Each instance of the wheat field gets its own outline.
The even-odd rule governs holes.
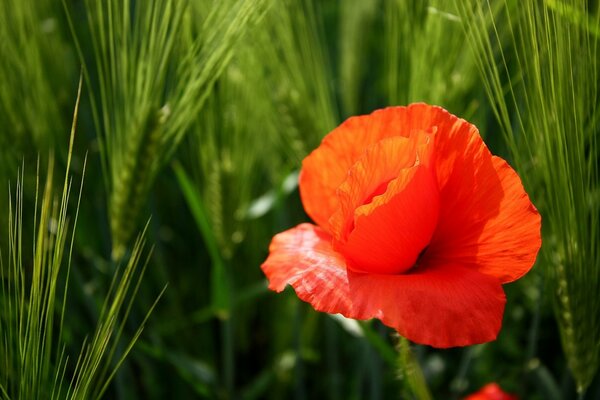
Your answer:
[[[0,7],[0,399],[373,399],[462,399],[492,381],[521,399],[600,399],[600,2],[589,0],[1,0]],[[262,266],[274,235],[308,220],[297,186],[303,160],[331,130],[351,116],[416,102],[438,105],[477,126],[487,146],[513,166],[542,217],[542,246],[533,269],[521,280],[504,286],[507,299],[500,334],[494,342],[445,350],[411,343],[377,320],[358,321],[316,311],[287,288],[281,295],[270,291]]]

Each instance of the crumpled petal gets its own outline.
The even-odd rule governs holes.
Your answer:
[[[371,203],[361,206],[355,210],[354,226],[346,241],[333,246],[342,253],[351,269],[358,272],[388,274],[398,274],[408,270],[414,266],[420,254],[429,243],[437,223],[439,208],[439,195],[435,181],[429,169],[420,165],[402,170],[397,178],[390,183],[385,193],[375,198]]]
[[[300,194],[305,210],[310,217],[314,221],[325,230],[329,229],[328,221],[338,207],[338,201],[335,194],[337,189],[346,178],[347,172],[363,154],[368,147],[386,137],[393,136],[408,136],[417,131],[431,132],[431,124],[423,123],[423,120],[429,120],[430,106],[423,104],[416,104],[406,107],[392,107],[375,111],[369,115],[351,117],[325,136],[319,147],[312,152],[304,159],[299,179]]]
[[[269,255],[266,261],[262,264],[261,268],[269,280],[269,289],[280,292],[289,284],[293,287],[300,298],[309,303],[318,311],[337,313],[341,310],[351,308],[352,301],[347,292],[347,275],[345,261],[341,254],[334,251],[331,245],[331,237],[320,227],[304,222],[296,227],[275,235],[269,247]]]
[[[322,229],[311,224],[302,224],[274,237],[270,247],[270,255],[261,267],[269,280],[269,288],[281,292],[288,283],[294,288],[299,298],[311,304],[316,310],[331,313],[339,313],[347,317],[361,320],[377,318],[413,342],[444,348],[476,344],[494,340],[500,328],[505,301],[505,296],[499,281],[495,278],[480,273],[473,269],[454,264],[440,265],[431,264],[420,266],[407,274],[393,275],[361,274],[346,270],[345,259],[332,248],[330,236]]]
[[[345,179],[336,190],[336,196],[338,200],[338,206],[329,220],[329,231],[337,241],[345,241],[353,228],[356,210],[369,204],[378,204],[376,197],[384,195],[392,181],[398,178],[402,171],[416,165],[425,166],[429,165],[434,146],[433,141],[434,135],[423,132],[417,132],[409,138],[398,136],[386,138],[370,146],[348,171]]]

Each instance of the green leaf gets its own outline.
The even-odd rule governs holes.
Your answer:
[[[212,307],[221,318],[228,319],[231,302],[230,297],[230,286],[229,277],[216,240],[201,198],[199,193],[179,163],[174,163],[173,166],[174,171],[187,203],[191,211],[197,226],[201,233],[211,258],[211,269]]]

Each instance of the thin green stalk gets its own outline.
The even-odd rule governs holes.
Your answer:
[[[235,398],[235,369],[234,338],[234,322],[231,314],[230,317],[221,320],[221,339],[223,342],[222,348],[223,378],[227,398],[231,399]]]
[[[414,356],[410,348],[410,342],[405,338],[399,336],[398,339],[397,349],[398,353],[397,364],[398,372],[400,379],[411,394],[418,400],[430,400],[433,398],[430,392],[417,359]]]
[[[198,228],[203,236],[204,242],[207,247],[211,260],[211,272],[212,306],[220,318],[224,320],[228,319],[231,306],[231,294],[229,276],[224,261],[222,257],[206,211],[200,195],[187,175],[179,163],[175,163],[173,166],[176,176]]]
[[[61,338],[55,336],[55,330],[62,332],[62,315],[57,321],[61,324],[57,326],[55,302],[60,295],[58,282],[62,277],[61,273],[69,225],[67,201],[70,195],[71,182],[68,173],[65,177],[61,198],[55,197],[53,181],[54,159],[51,154],[43,192],[38,204],[38,189],[36,188],[34,223],[33,258],[30,275],[26,271],[23,258],[24,251],[23,240],[23,175],[18,179],[14,209],[11,202],[9,210],[9,240],[8,263],[1,262],[2,274],[7,276],[7,283],[3,283],[2,300],[8,305],[5,319],[0,318],[0,324],[6,351],[4,361],[9,375],[0,375],[4,390],[12,396],[23,398],[36,398],[62,384],[53,367],[64,365],[63,352],[59,351],[56,344]],[[79,89],[73,120],[77,119],[80,94]],[[68,165],[72,156],[73,149],[72,140],[68,152]],[[75,131],[73,127],[71,134],[72,139]],[[63,290],[67,290],[68,283]]]
[[[226,265],[222,257],[201,198],[199,194],[186,174],[181,165],[176,163],[174,167],[176,175],[198,227],[201,232],[211,257],[212,307],[220,321],[221,343],[221,361],[223,368],[223,382],[227,398],[233,398],[235,385],[234,318],[232,310],[233,296],[230,267]]]
[[[359,322],[360,328],[366,339],[378,352],[381,357],[386,363],[389,367],[396,368],[397,364],[397,355],[393,347],[389,344],[374,330],[369,322]]]

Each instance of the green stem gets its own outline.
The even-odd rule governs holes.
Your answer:
[[[396,368],[396,354],[393,347],[387,342],[375,331],[371,325],[371,321],[358,321],[362,332],[365,338],[375,349],[379,354],[386,364],[392,368]]]
[[[226,399],[234,399],[234,381],[235,377],[234,358],[234,328],[231,314],[229,317],[221,320],[222,351],[223,375],[224,386],[226,391]]]
[[[211,259],[211,307],[220,321],[221,342],[222,380],[225,390],[226,398],[231,400],[234,396],[235,372],[234,343],[234,329],[233,302],[234,286],[231,274],[231,266],[227,263],[220,250],[201,195],[180,164],[175,162],[173,168],[185,198],[203,238]]]
[[[410,347],[410,343],[406,338],[399,336],[399,339],[397,347],[398,351],[398,371],[403,383],[416,399],[421,400],[431,400],[432,398],[431,394],[428,388],[421,368],[418,362],[412,353]]]

